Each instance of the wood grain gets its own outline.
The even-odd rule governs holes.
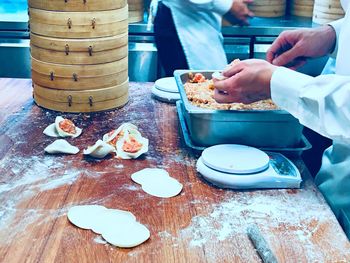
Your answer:
[[[82,136],[68,141],[81,149],[91,145],[105,133],[125,122],[135,123],[143,135],[150,140],[149,153],[137,160],[119,160],[109,156],[99,161],[86,158],[80,153],[75,156],[51,156],[44,153],[43,148],[54,140],[42,134],[43,129],[53,121],[58,113],[37,107],[30,96],[32,84],[27,80],[10,80],[2,79],[0,83],[1,98],[8,98],[0,101],[0,108],[3,113],[0,131],[0,201],[2,208],[0,214],[0,262],[261,262],[243,228],[250,222],[256,223],[280,262],[350,262],[350,245],[331,211],[314,185],[301,160],[294,160],[303,175],[304,182],[300,190],[233,191],[214,188],[198,177],[194,166],[199,155],[186,147],[181,139],[175,107],[153,100],[150,91],[153,83],[131,83],[129,103],[121,109],[99,113],[79,114],[63,114],[84,129]],[[143,244],[132,249],[120,249],[107,244],[100,244],[94,241],[99,236],[90,231],[78,229],[67,221],[66,213],[69,207],[80,204],[97,204],[130,211],[151,230],[151,238]],[[130,174],[146,167],[162,167],[185,186],[180,196],[168,199],[157,198],[144,193],[140,187],[131,181]],[[7,95],[10,87],[14,96]],[[271,209],[276,203],[281,205],[275,209]]]

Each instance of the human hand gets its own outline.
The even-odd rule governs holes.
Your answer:
[[[308,58],[314,58],[323,56],[330,53],[334,49],[336,38],[336,34],[333,28],[327,25],[319,28],[311,29],[290,30],[282,32],[279,36],[273,43],[269,50],[267,52],[267,61],[278,66],[284,66],[295,69],[305,64]]]
[[[234,0],[230,10],[230,13],[234,16],[237,21],[238,24],[243,25],[247,25],[249,24],[248,19],[249,17],[253,17],[254,15],[254,13],[249,10],[248,5],[248,4],[253,2],[253,0]]]
[[[241,102],[246,104],[271,97],[270,90],[270,82],[273,73],[277,67],[263,60],[253,59],[242,61],[235,63],[229,68],[224,71],[223,75],[228,78],[224,80],[213,80],[215,89],[214,99],[220,103],[224,103]]]

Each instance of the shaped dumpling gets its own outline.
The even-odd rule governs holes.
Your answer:
[[[79,128],[75,126],[73,122],[67,119],[62,118],[61,116],[57,116],[55,121],[55,125],[57,132],[58,133],[60,137],[71,137],[75,138],[79,136],[82,132],[82,129]]]
[[[136,126],[130,123],[123,123],[118,129],[114,130],[111,131],[103,136],[103,141],[115,147],[116,148],[117,141],[123,137],[125,133],[133,134],[137,134],[141,135],[138,131]]]
[[[123,159],[128,159],[137,158],[144,153],[148,152],[148,147],[149,143],[148,139],[147,139],[143,137],[139,134],[124,134],[124,135],[117,143],[117,157]]]
[[[96,158],[103,158],[109,154],[113,152],[115,152],[115,148],[109,144],[101,140],[98,140],[94,145],[89,147],[83,151],[84,155],[89,155]]]
[[[54,122],[53,124],[51,124],[48,126],[47,126],[43,132],[46,135],[52,137],[60,137],[60,136],[57,131],[56,128],[56,126]]]
[[[64,153],[69,154],[76,154],[79,152],[79,148],[75,147],[70,144],[65,140],[61,139],[58,139],[51,144],[47,146],[44,150],[45,150],[45,152],[52,154]]]

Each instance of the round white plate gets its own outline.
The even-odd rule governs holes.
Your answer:
[[[179,92],[178,87],[177,85],[174,77],[165,77],[167,78],[162,78],[157,80],[155,83],[155,87],[160,90],[162,91],[174,93],[178,93]]]
[[[253,147],[243,145],[229,144],[223,144],[210,147],[206,149],[202,152],[202,160],[205,165],[215,170],[228,173],[239,174],[248,174],[260,172],[268,168],[269,164],[269,156],[264,152],[260,150]]]
[[[178,93],[167,92],[160,90],[154,86],[152,89],[152,94],[156,99],[161,101],[170,103],[174,103],[178,100],[180,99],[180,94]]]

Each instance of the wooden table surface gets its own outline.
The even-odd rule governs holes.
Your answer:
[[[0,262],[261,262],[246,234],[246,227],[253,223],[257,225],[280,262],[350,262],[350,244],[328,206],[314,185],[301,160],[294,160],[302,173],[304,181],[300,190],[233,191],[214,188],[198,177],[194,166],[199,155],[186,148],[181,138],[175,106],[153,100],[150,91],[152,83],[131,83],[131,100],[124,108],[103,113],[85,114],[63,114],[84,130],[79,138],[68,140],[81,149],[91,145],[105,133],[125,122],[131,122],[137,125],[142,133],[150,142],[149,152],[138,160],[119,160],[112,157],[101,160],[85,159],[81,152],[77,155],[63,155],[55,156],[44,154],[44,148],[54,140],[41,133],[53,121],[58,113],[39,108],[31,101],[31,80],[0,79]],[[150,229],[151,236],[148,241],[133,249],[123,249],[104,244],[100,236],[91,231],[79,229],[68,222],[66,214],[70,207],[82,204],[99,204],[107,207],[128,210],[135,214],[138,220]],[[144,193],[139,186],[131,181],[130,174],[146,167],[159,167],[165,169],[185,186],[179,196],[168,199],[157,198]]]

